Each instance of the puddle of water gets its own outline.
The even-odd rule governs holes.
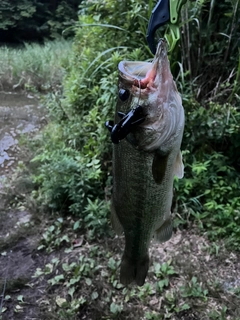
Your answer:
[[[0,190],[1,188],[5,177],[9,170],[16,165],[18,158],[17,156],[19,151],[18,142],[19,135],[37,131],[41,128],[42,124],[41,120],[45,112],[44,108],[35,97],[18,93],[4,92],[0,92]]]

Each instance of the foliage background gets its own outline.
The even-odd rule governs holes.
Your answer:
[[[13,43],[25,41],[41,41],[45,38],[59,38],[61,34],[66,28],[71,26],[77,18],[78,7],[82,0],[70,0],[66,1],[62,0],[20,0],[13,1],[5,0],[1,0],[0,7],[0,36],[1,42]],[[68,36],[73,34],[70,29],[69,32],[64,33]]]
[[[81,225],[91,229],[91,224],[86,217],[90,209],[93,221],[99,215],[105,222],[108,211],[108,201],[111,190],[111,147],[108,133],[104,126],[105,120],[113,118],[116,98],[117,66],[121,59],[144,60],[152,58],[145,39],[148,18],[154,3],[134,0],[116,1],[107,0],[102,2],[96,1],[81,1],[79,20],[75,28],[75,35],[70,67],[63,85],[63,95],[54,94],[49,103],[49,109],[54,119],[44,134],[44,143],[34,161],[39,161],[39,172],[35,177],[35,181],[41,188],[33,194],[41,203],[61,212],[69,211],[80,218]],[[239,28],[235,28],[240,17],[238,1],[225,1],[220,4],[213,1],[198,1],[189,3],[182,9],[182,31],[181,42],[170,57],[172,71],[183,99],[186,116],[186,124],[182,147],[185,165],[185,178],[176,182],[175,212],[179,213],[176,224],[185,226],[192,219],[214,239],[218,237],[225,237],[230,244],[239,249],[240,230],[239,223],[240,216],[239,207],[240,134],[239,129],[239,88],[238,83],[240,71],[239,54]],[[93,202],[98,207],[93,214],[89,207]]]

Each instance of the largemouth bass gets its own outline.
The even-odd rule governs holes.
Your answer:
[[[146,62],[121,61],[119,65],[119,96],[116,108],[115,123],[119,122],[119,115],[141,108],[140,118],[146,118],[139,125],[133,126],[126,138],[119,143],[113,145],[113,179],[112,212],[111,219],[113,227],[118,234],[125,233],[125,248],[122,259],[120,273],[120,282],[126,285],[134,281],[140,286],[144,284],[149,266],[149,258],[148,249],[153,235],[160,243],[169,240],[172,234],[171,205],[172,204],[174,175],[183,178],[183,166],[180,148],[184,127],[184,112],[181,99],[172,76],[167,55],[167,43],[162,39],[158,45],[156,54],[152,63]]]

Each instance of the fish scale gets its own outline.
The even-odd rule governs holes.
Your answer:
[[[118,144],[113,144],[113,172],[112,223],[115,230],[119,233],[124,232],[125,238],[125,247],[122,259],[120,274],[120,282],[126,285],[134,281],[139,285],[143,285],[148,271],[149,263],[148,249],[153,236],[160,242],[166,241],[170,238],[172,233],[171,208],[173,192],[173,183],[174,175],[181,177],[183,173],[183,167],[180,149],[184,125],[184,113],[179,95],[171,74],[167,57],[167,48],[165,43],[161,42],[158,47],[157,52],[152,64],[140,62],[140,66],[144,66],[144,72],[140,75],[138,67],[136,75],[131,68],[131,62],[124,62],[119,67],[120,74],[119,79],[119,88],[128,90],[131,94],[127,102],[123,102],[119,98],[116,109],[115,122],[118,118],[118,112],[127,113],[139,103],[143,110],[145,121],[134,129],[127,137]],[[134,67],[139,65],[134,61]]]

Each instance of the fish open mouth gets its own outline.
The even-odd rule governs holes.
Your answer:
[[[151,68],[152,67],[152,63],[151,62],[133,61],[121,61],[119,64],[119,70],[123,78],[129,81],[140,80],[145,78],[147,76],[146,75]]]
[[[159,42],[155,56],[152,62],[132,61],[121,61],[118,66],[120,75],[125,83],[132,85],[141,89],[145,89],[152,86],[157,74],[157,73],[161,73],[162,65],[166,64],[167,54],[167,42],[162,38]]]

